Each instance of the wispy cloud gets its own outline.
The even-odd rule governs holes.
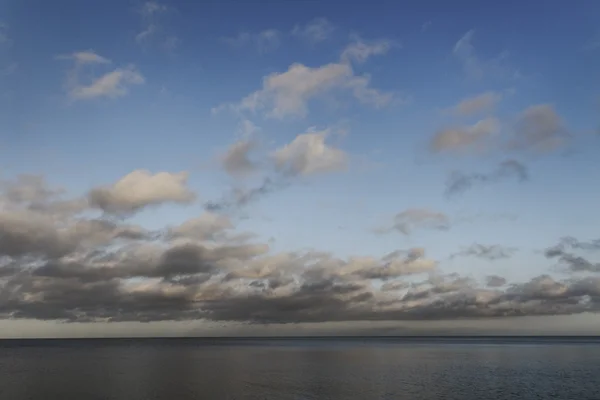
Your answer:
[[[303,39],[313,44],[322,42],[328,40],[333,34],[335,30],[335,26],[330,21],[325,18],[316,18],[303,25],[296,25],[292,31],[292,35]]]
[[[171,32],[171,28],[166,19],[167,16],[173,14],[175,9],[171,7],[153,0],[142,4],[138,11],[141,19],[142,26],[140,31],[135,35],[135,42],[144,47],[155,46],[161,48],[166,51],[173,51],[179,44],[180,40],[178,36]]]
[[[399,232],[405,235],[410,235],[414,230],[429,229],[444,231],[450,229],[451,224],[450,219],[447,215],[441,212],[429,209],[421,208],[410,208],[398,213],[394,216],[391,224],[374,229],[375,233],[380,234],[389,233],[395,231]]]
[[[268,29],[257,33],[241,32],[236,37],[224,38],[222,40],[231,46],[238,47],[249,45],[255,46],[260,53],[265,53],[270,52],[278,48],[281,44],[282,40],[281,33],[274,29]]]
[[[341,55],[341,60],[347,62],[353,61],[360,63],[364,62],[373,55],[384,55],[391,49],[394,47],[401,47],[398,42],[387,39],[382,39],[367,41],[355,35],[352,37],[352,41],[343,51]]]
[[[450,256],[451,259],[458,257],[475,257],[492,261],[510,258],[517,250],[516,248],[503,246],[495,244],[493,245],[487,245],[476,243],[455,253]]]
[[[469,79],[480,80],[486,77],[515,79],[521,76],[518,70],[508,65],[508,52],[503,52],[494,58],[490,59],[483,59],[479,56],[473,43],[475,34],[475,30],[470,30],[463,35],[456,43],[453,49],[453,54],[462,64],[464,72]]]

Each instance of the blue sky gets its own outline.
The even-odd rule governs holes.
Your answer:
[[[532,3],[463,1],[374,1],[361,3],[268,1],[258,3],[235,1],[28,1],[5,1],[0,8],[0,102],[0,163],[4,180],[23,174],[41,174],[50,185],[64,187],[75,197],[114,183],[134,170],[189,174],[185,186],[197,196],[194,201],[155,201],[139,207],[127,220],[151,230],[178,225],[205,212],[205,204],[227,199],[232,188],[248,190],[269,178],[284,180],[286,185],[226,214],[239,231],[252,232],[275,253],[318,248],[342,259],[355,255],[379,257],[399,249],[422,248],[444,273],[454,272],[479,279],[499,274],[510,282],[521,282],[551,272],[555,262],[541,253],[567,235],[585,241],[597,238],[598,158],[600,119],[600,3],[593,1]],[[281,156],[288,174],[269,157],[303,134],[315,131],[325,135],[327,154],[311,148]],[[417,209],[443,216],[450,229],[419,226],[406,233],[392,226],[396,215],[409,210],[412,219]],[[492,260],[481,257],[448,257],[475,244],[518,249],[508,257]],[[240,154],[235,173],[226,170],[225,161],[236,143],[251,143],[253,150]],[[446,195],[452,171],[459,171],[474,184],[465,190]],[[523,169],[498,170],[506,159]]]

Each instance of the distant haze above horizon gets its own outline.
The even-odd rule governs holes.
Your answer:
[[[258,335],[597,334],[600,305],[600,2],[581,0],[576,7],[565,1],[537,5],[520,2],[441,1],[365,2],[342,7],[338,2],[133,0],[100,2],[9,0],[0,5],[0,337],[207,336]]]

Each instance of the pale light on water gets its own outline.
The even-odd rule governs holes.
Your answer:
[[[67,341],[0,344],[0,399],[21,400],[41,400],[100,399],[104,400],[279,399],[286,400],[325,399],[411,399],[594,399],[600,392],[600,345],[588,342],[511,341],[416,341],[354,340],[338,341],[332,339],[284,341],[245,340],[215,343],[208,341]]]

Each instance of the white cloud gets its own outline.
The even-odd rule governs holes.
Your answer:
[[[325,18],[315,18],[303,26],[297,25],[294,28],[292,32],[293,35],[299,37],[308,41],[312,43],[317,43],[322,42],[330,38],[335,30],[335,26],[329,21]]]
[[[280,46],[281,42],[281,36],[280,32],[274,29],[270,29],[255,33],[244,32],[233,38],[224,38],[223,40],[227,43],[233,46],[238,47],[250,44],[256,46],[256,47],[260,53],[266,53],[274,50]]]
[[[319,131],[309,130],[308,132],[299,135],[290,143],[275,151],[271,155],[275,163],[276,169],[284,173],[292,175],[309,175],[343,170],[347,167],[348,161],[348,155],[342,150],[334,148],[326,144],[325,141],[330,132],[327,130]]]
[[[171,202],[186,204],[192,202],[196,196],[187,186],[188,172],[175,173],[161,172],[154,174],[146,170],[135,170],[111,185],[92,189],[89,193],[88,197],[90,205],[108,213],[121,214],[128,214],[148,206]]]
[[[63,60],[72,60],[74,65],[67,75],[66,89],[69,97],[73,100],[87,100],[101,97],[116,98],[126,95],[132,85],[139,85],[146,82],[143,76],[134,65],[130,65],[112,70],[94,79],[87,84],[81,82],[81,71],[92,65],[102,65],[107,66],[113,63],[111,60],[99,55],[92,50],[88,50],[73,53],[68,55],[62,55],[56,56],[56,59]]]
[[[392,100],[392,93],[385,93],[370,87],[370,77],[366,75],[362,76],[357,76],[350,65],[342,63],[331,63],[320,67],[312,68],[296,62],[290,66],[286,72],[270,74],[263,79],[263,88],[247,96],[234,108],[241,111],[264,111],[267,117],[279,119],[290,116],[302,117],[307,115],[309,102],[314,99],[337,92],[348,92],[361,103],[379,107],[386,105]]]
[[[355,36],[354,41],[344,49],[339,62],[333,62],[317,67],[312,67],[299,63],[294,63],[289,66],[287,71],[268,75],[263,78],[262,88],[246,96],[238,103],[222,104],[211,109],[212,114],[227,109],[240,114],[246,111],[254,113],[261,111],[266,118],[304,117],[308,114],[310,102],[318,98],[332,100],[342,94],[349,94],[361,103],[379,108],[389,104],[394,96],[389,92],[383,92],[370,86],[370,74],[356,75],[350,61],[364,62],[371,56],[384,54],[398,44],[392,41],[384,39],[367,42]]]
[[[144,78],[133,65],[123,68],[119,68],[105,74],[96,79],[90,85],[83,85],[79,84],[69,90],[70,97],[77,100],[91,99],[101,97],[116,98],[126,95],[129,91],[129,86],[142,84],[146,81]]]

